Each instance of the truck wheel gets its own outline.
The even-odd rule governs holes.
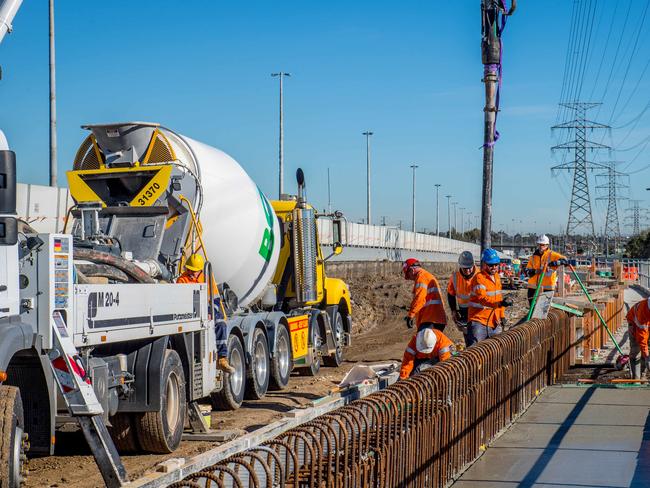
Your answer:
[[[279,324],[277,329],[276,342],[273,358],[271,362],[271,369],[270,388],[274,390],[283,390],[288,384],[292,367],[292,361],[291,344],[289,332],[285,325]]]
[[[337,310],[333,312],[332,329],[336,345],[335,352],[328,356],[323,358],[323,361],[326,366],[337,367],[341,365],[343,361],[343,339],[344,335],[343,318],[339,311]]]
[[[252,400],[259,400],[266,394],[269,385],[270,371],[270,358],[268,342],[264,332],[259,328],[255,328],[253,334],[251,356],[252,359],[250,367],[247,371],[247,378],[245,392],[245,398]]]
[[[160,381],[161,401],[161,407],[159,411],[153,412],[146,412],[135,421],[139,443],[143,450],[155,453],[171,453],[179,446],[183,432],[187,408],[185,389],[185,380],[181,361],[177,351],[166,349]]]
[[[21,486],[25,480],[24,476],[28,473],[24,464],[26,459],[25,452],[27,445],[27,436],[24,432],[24,423],[23,408],[19,389],[11,386],[0,386],[0,488],[15,488]]]
[[[220,391],[211,394],[212,405],[214,409],[223,410],[237,410],[243,403],[246,377],[246,371],[244,351],[240,339],[235,335],[230,335],[228,339],[228,349],[229,363],[237,371],[233,374],[225,375],[223,387]]]
[[[319,373],[321,365],[321,355],[319,354],[322,342],[319,325],[314,322],[311,327],[310,334],[310,346],[312,353],[313,360],[310,366],[300,369],[299,371],[301,376],[315,376]]]
[[[121,453],[131,453],[138,452],[140,449],[137,438],[136,431],[133,420],[133,415],[129,413],[118,413],[109,419],[111,424],[108,430],[118,451]]]

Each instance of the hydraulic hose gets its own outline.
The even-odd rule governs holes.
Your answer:
[[[95,263],[106,264],[114,267],[122,271],[138,282],[152,284],[157,282],[138,266],[123,258],[110,253],[83,248],[74,248],[74,258],[77,259],[90,261]]]

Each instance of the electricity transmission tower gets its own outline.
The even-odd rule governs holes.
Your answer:
[[[631,206],[626,211],[629,213],[626,217],[626,223],[627,221],[629,226],[631,222],[632,230],[632,235],[634,236],[640,233],[641,214],[642,210],[645,214],[645,209],[640,208],[639,203],[640,205],[641,200],[630,200]]]
[[[606,182],[596,186],[596,190],[604,190],[605,195],[596,198],[599,200],[607,200],[607,210],[605,224],[605,244],[606,254],[608,255],[610,251],[610,239],[613,238],[614,242],[614,250],[617,251],[620,238],[620,227],[618,215],[617,200],[626,198],[621,196],[618,190],[628,188],[628,185],[620,182],[621,178],[629,176],[627,174],[617,171],[615,166],[620,162],[614,161],[602,163],[608,166],[607,170],[604,174],[597,175],[597,179],[606,180]]]
[[[575,112],[575,119],[552,127],[552,129],[566,129],[575,132],[575,139],[553,147],[552,150],[574,150],[574,160],[551,167],[552,171],[564,170],[573,171],[573,181],[572,192],[566,231],[567,236],[578,235],[581,230],[586,231],[590,237],[595,240],[595,235],[589,189],[587,170],[597,168],[607,169],[606,165],[587,161],[587,150],[611,149],[607,146],[588,140],[586,136],[587,129],[609,129],[609,126],[586,120],[586,111],[601,104],[599,103],[573,102],[559,104]]]

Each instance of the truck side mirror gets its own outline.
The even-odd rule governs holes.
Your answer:
[[[8,246],[12,246],[16,244],[18,237],[17,222],[16,218],[12,217],[0,217],[0,245]]]
[[[337,245],[341,247],[343,241],[342,236],[343,232],[342,225],[342,221],[339,217],[332,220],[333,228],[333,242]]]

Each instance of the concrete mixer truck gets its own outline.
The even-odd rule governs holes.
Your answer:
[[[315,219],[332,218],[335,238],[340,235],[342,215],[321,215],[304,200],[304,175],[298,171],[298,194],[270,202],[236,161],[219,150],[152,123],[134,122],[84,126],[91,132],[79,148],[67,180],[75,205],[70,209],[63,234],[37,234],[15,221],[15,161],[12,151],[0,151],[0,412],[13,412],[0,418],[0,445],[10,447],[0,453],[0,465],[13,486],[21,482],[24,453],[52,454],[56,425],[76,420],[83,430],[108,486],[118,486],[125,475],[114,446],[120,451],[171,452],[179,445],[187,417],[195,430],[204,428],[196,401],[209,397],[217,408],[236,409],[245,398],[260,399],[269,388],[284,389],[293,369],[307,375],[316,375],[321,365],[339,365],[351,335],[350,291],[343,281],[327,277]],[[236,372],[225,376],[216,370],[217,354],[214,326],[216,316],[225,316],[229,359]],[[175,281],[192,253],[205,257],[205,283],[176,285]],[[330,255],[341,252],[340,244],[333,245]]]

